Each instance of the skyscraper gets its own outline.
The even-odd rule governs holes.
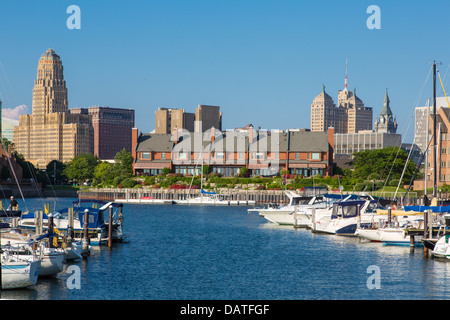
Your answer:
[[[37,70],[37,77],[33,90],[32,115],[21,115],[19,119],[19,126],[14,128],[13,141],[18,152],[24,155],[25,159],[42,169],[51,161],[56,160],[64,162],[69,161],[78,154],[92,153],[93,139],[93,128],[88,114],[71,114],[68,109],[67,89],[63,74],[63,66],[59,55],[52,49],[48,49],[39,59]]]
[[[330,96],[325,93],[325,87],[323,90],[314,100],[311,106],[311,131],[326,131],[330,127],[335,127],[335,133],[357,133],[363,130],[372,130],[372,125],[373,111],[371,107],[366,107],[361,99],[356,96],[356,88],[353,92],[348,90],[348,84],[347,69],[346,67],[345,84],[344,89],[338,91],[338,105],[336,106]]]

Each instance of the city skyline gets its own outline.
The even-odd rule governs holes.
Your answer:
[[[218,105],[223,113],[223,129],[241,127],[248,123],[269,129],[310,128],[310,105],[325,84],[328,93],[334,98],[344,87],[346,63],[348,59],[348,89],[356,91],[367,107],[373,108],[374,118],[382,109],[385,92],[388,87],[392,112],[397,115],[398,133],[404,135],[404,142],[412,142],[414,134],[414,108],[424,106],[431,95],[431,63],[436,59],[445,86],[449,83],[447,75],[450,65],[446,55],[448,44],[441,40],[434,48],[430,39],[445,39],[445,13],[450,5],[443,1],[434,1],[432,7],[416,0],[405,4],[378,1],[374,3],[367,1],[304,3],[296,1],[244,1],[211,2],[197,0],[187,3],[179,1],[151,2],[137,1],[133,3],[97,1],[75,1],[81,10],[81,30],[69,30],[66,25],[68,4],[50,0],[42,2],[19,1],[2,4],[0,12],[0,35],[6,45],[0,54],[0,98],[7,113],[17,107],[27,106],[25,113],[31,113],[33,83],[36,76],[36,64],[41,54],[51,47],[62,57],[68,90],[69,109],[98,105],[114,108],[133,108],[136,113],[136,127],[143,132],[154,130],[155,112],[159,107],[191,109],[198,105]],[[381,30],[369,30],[365,23],[370,15],[365,11],[373,3],[381,9]],[[443,96],[443,92],[438,79],[437,95]]]

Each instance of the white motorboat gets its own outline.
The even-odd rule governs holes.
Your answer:
[[[331,195],[307,196],[302,196],[290,190],[286,190],[285,192],[289,199],[289,203],[284,206],[279,206],[271,204],[263,208],[258,208],[248,209],[248,212],[256,212],[267,220],[280,225],[295,225],[299,227],[306,227],[310,225],[311,218],[308,214],[312,208],[326,208],[331,203],[340,199]]]
[[[335,202],[331,210],[331,215],[322,215],[322,217],[317,217],[313,231],[318,232],[342,235],[355,235],[358,224],[362,224],[366,225],[372,223],[376,214],[372,209],[372,205],[376,205],[376,200],[352,200],[348,201],[343,201]]]
[[[32,261],[27,261],[22,259],[16,255],[10,255],[7,253],[1,255],[1,276],[2,284],[1,289],[12,289],[25,288],[33,285],[37,283],[39,272],[40,261],[36,259]]]

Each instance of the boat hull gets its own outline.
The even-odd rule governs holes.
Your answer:
[[[3,262],[1,268],[2,273],[1,275],[2,285],[1,289],[14,289],[25,288],[36,284],[38,278],[40,261],[15,261],[13,262]]]

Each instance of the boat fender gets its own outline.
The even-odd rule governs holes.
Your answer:
[[[34,251],[37,250],[38,244],[37,240],[36,242],[35,240],[33,243],[33,249]]]

